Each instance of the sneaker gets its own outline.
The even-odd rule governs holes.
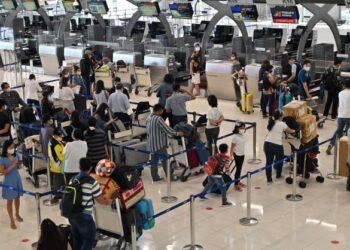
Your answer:
[[[284,178],[284,176],[282,175],[280,176],[276,176],[276,180],[283,180]]]
[[[208,200],[208,198],[204,196],[199,196],[199,198],[201,201]]]
[[[273,181],[267,181],[267,185],[272,185],[273,183]]]
[[[226,200],[225,199],[222,203],[222,206],[231,206],[234,205],[230,202]]]
[[[239,185],[235,185],[234,188],[236,191],[241,192],[243,191],[241,186]]]
[[[332,145],[328,145],[327,150],[326,151],[327,155],[331,155],[332,153],[332,148],[333,146]]]
[[[245,188],[246,186],[244,183],[240,182],[238,184],[240,187]]]

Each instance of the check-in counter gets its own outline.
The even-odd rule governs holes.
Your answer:
[[[63,47],[62,45],[58,45],[40,44],[39,47],[39,54],[42,65],[44,72],[45,75],[57,75],[62,64],[63,56]]]
[[[17,62],[17,58],[15,41],[13,40],[0,40],[0,53],[3,64],[10,64],[16,62]]]
[[[121,51],[120,51],[117,51],[113,52],[113,62],[115,63],[120,60],[123,60],[126,64],[130,64],[135,66],[137,67],[141,67],[143,66],[143,62],[142,53],[140,52]]]
[[[175,63],[175,59],[174,56],[170,55],[160,54],[149,54],[144,56],[144,65],[149,67],[150,71],[152,85],[157,84],[163,82],[163,77],[164,79],[165,74],[169,73],[169,68],[173,68]]]
[[[210,60],[206,62],[206,74],[208,86],[208,91],[210,95],[215,95],[217,98],[226,100],[235,101],[237,100],[236,91],[235,92],[234,82],[232,76],[232,61],[214,60]]]
[[[78,46],[69,46],[64,48],[64,56],[65,60],[70,61],[77,61],[79,63],[82,58],[83,58],[84,52],[84,47]]]
[[[258,88],[259,72],[261,65],[259,64],[250,64],[245,66],[245,71],[247,75],[248,78],[247,83],[247,89],[249,93],[253,94],[254,102],[254,104],[259,104],[260,102],[260,98],[261,94]]]

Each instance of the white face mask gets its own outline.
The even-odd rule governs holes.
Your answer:
[[[306,66],[308,67],[304,67],[305,71],[309,72],[311,68],[312,67]]]
[[[48,100],[51,102],[53,102],[53,98],[51,94],[49,97],[48,95]]]
[[[105,111],[105,115],[108,115],[109,113],[107,109]]]
[[[13,149],[8,149],[7,152],[8,154],[13,155],[15,151],[14,147]]]
[[[67,74],[63,76],[66,78],[70,78],[68,77],[71,75]]]
[[[195,50],[197,52],[201,51],[200,50],[200,47],[196,47]]]
[[[240,129],[239,132],[240,134],[244,134],[245,133],[245,129]]]
[[[91,130],[95,130],[95,127],[91,127],[89,126],[90,131]]]

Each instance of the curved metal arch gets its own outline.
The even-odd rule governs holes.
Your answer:
[[[324,21],[329,27],[334,37],[338,51],[340,51],[341,47],[340,35],[335,20],[327,13],[335,6],[331,4],[326,4],[321,7],[316,6],[318,5],[312,4],[302,4],[305,8],[309,10],[314,15],[309,21],[307,25],[307,27],[300,40],[297,53],[297,60],[301,62],[303,50],[304,51],[307,40],[313,29],[320,20]]]
[[[173,42],[173,38],[171,28],[169,23],[166,17],[162,12],[157,18],[163,26],[165,28],[167,37],[170,44],[171,46]],[[131,37],[131,33],[138,20],[142,17],[141,12],[137,10],[133,15],[129,21],[127,25],[126,30],[127,37]]]

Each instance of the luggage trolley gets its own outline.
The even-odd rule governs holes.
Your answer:
[[[121,214],[119,201],[118,197],[115,201],[115,207],[102,205],[96,203],[94,207],[93,213],[96,225],[96,229],[102,234],[112,238],[111,243],[108,249],[125,249],[126,243],[124,237],[124,232]]]
[[[318,128],[323,128],[324,124],[326,120],[326,117],[324,117],[320,118],[320,117],[317,110],[319,105],[319,103],[317,101],[319,98],[316,96],[310,100],[306,100],[309,111],[312,115],[315,115],[317,123]]]

